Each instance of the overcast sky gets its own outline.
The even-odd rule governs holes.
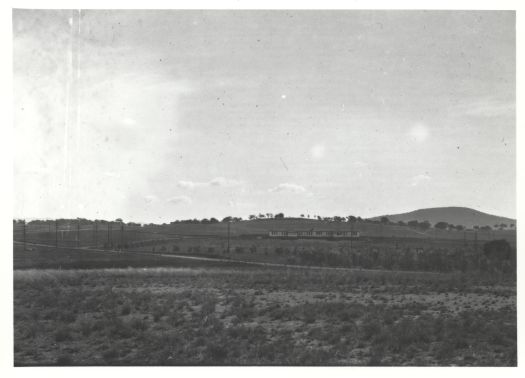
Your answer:
[[[499,215],[516,217],[515,174],[515,12],[373,11],[42,11],[14,10],[15,217],[78,217],[163,222],[181,218],[239,216],[263,213],[375,216],[438,206],[464,206]]]

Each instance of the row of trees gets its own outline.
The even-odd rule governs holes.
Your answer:
[[[110,221],[102,219],[98,219],[92,220],[84,218],[60,218],[56,219],[39,219],[28,221],[27,222],[23,219],[13,219],[13,225],[20,225],[25,224],[29,226],[36,226],[55,225],[55,223],[62,225],[76,225],[78,224],[83,225],[104,224],[116,224],[114,223],[124,224],[130,226],[141,226],[141,223],[129,222],[125,222],[120,218]]]
[[[357,223],[362,222],[389,225],[394,225],[407,226],[423,230],[427,230],[433,227],[436,229],[461,231],[467,228],[462,225],[455,225],[442,221],[438,222],[433,225],[427,220],[421,222],[416,220],[392,222],[385,215],[378,220],[365,219],[351,215],[343,217],[342,216],[324,217],[316,215],[313,216],[301,214],[301,218],[316,219],[320,221],[342,223],[342,222]],[[62,218],[55,220],[33,220],[26,223],[28,225],[44,225],[53,224],[57,222],[61,224],[70,224],[91,225],[95,223],[101,224],[114,223],[122,223],[129,226],[141,227],[141,223],[129,222],[125,223],[121,218],[111,221],[100,219],[91,220],[83,218],[69,219]],[[223,222],[239,222],[244,219],[241,217],[228,216],[219,221],[217,218],[212,218],[177,220],[170,223],[173,224],[180,223],[195,224],[211,224]],[[248,220],[267,219],[285,219],[283,212],[275,214],[271,213],[250,214]],[[512,229],[516,228],[514,224],[507,225],[505,222],[500,224],[495,224],[493,228],[487,225],[483,226],[473,226],[474,230],[488,231],[494,229],[504,230],[508,228]],[[14,225],[25,223],[21,218],[13,220]],[[151,223],[147,226],[156,226],[156,224]],[[161,224],[166,226],[166,223]]]
[[[243,218],[241,217],[236,217],[228,216],[226,217],[225,217],[220,221],[216,218],[213,217],[208,219],[209,218],[204,218],[200,220],[198,219],[177,220],[170,223],[171,224],[185,223],[188,224],[211,224],[220,223],[235,222],[239,222],[243,220]]]
[[[401,221],[396,222],[398,223],[391,222],[387,217],[383,217],[378,221],[374,221],[374,223],[390,224],[391,225],[395,224],[403,226],[407,226],[421,229],[426,230],[432,227],[436,229],[447,230],[453,230],[462,231],[467,228],[463,225],[456,225],[446,222],[442,221],[438,222],[433,225],[428,221],[420,222],[416,220],[412,220],[407,222]],[[515,228],[515,224],[510,224],[510,226],[504,223],[500,224],[495,224],[494,229],[505,230],[508,227],[512,229]],[[472,229],[477,230],[487,231],[493,229],[490,225],[481,226],[475,225]]]
[[[324,217],[317,215],[312,216],[309,214],[306,215],[301,213],[300,218],[305,219],[311,219],[330,222],[354,222],[363,221],[362,217],[356,217],[351,215],[349,216],[342,216]],[[266,219],[284,219],[285,217],[283,213],[271,214],[273,213],[261,213],[257,215],[253,214],[249,215],[248,220]]]
[[[406,222],[402,221],[394,222],[390,221],[386,216],[381,217],[379,220],[365,219],[351,215],[343,217],[344,216],[323,217],[316,215],[312,217],[308,214],[301,214],[300,218],[315,219],[321,221],[341,223],[344,222],[355,223],[362,222],[379,224],[407,226],[423,230],[427,230],[433,227],[437,229],[462,231],[467,228],[463,225],[455,225],[447,222],[441,221],[433,225],[427,220],[423,221],[413,220]],[[249,216],[249,220],[264,219],[280,219],[284,218],[283,212],[275,215],[268,213],[264,214],[262,213],[258,215],[253,214]],[[502,230],[508,227],[512,229],[516,227],[513,223],[509,225],[504,223],[500,224],[495,224],[493,228]],[[490,225],[480,226],[475,225],[472,229],[479,230],[491,230],[493,229]]]
[[[508,225],[504,223],[500,223],[502,224],[496,224],[494,225],[494,229],[498,229],[503,230],[507,228],[508,227],[512,229],[516,228],[515,227],[515,225],[513,224]],[[474,226],[475,229],[480,227],[478,226]],[[483,226],[485,227],[489,227],[490,229],[490,226]]]

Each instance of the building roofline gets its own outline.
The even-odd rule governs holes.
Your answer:
[[[323,230],[314,229],[310,230],[269,230],[269,232],[360,232],[360,230]]]

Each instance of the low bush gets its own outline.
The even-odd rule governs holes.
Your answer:
[[[73,365],[73,361],[70,355],[61,355],[57,358],[56,365],[59,366],[69,366]]]
[[[67,326],[60,326],[56,331],[54,337],[56,342],[59,342],[68,341],[72,339],[71,329]]]

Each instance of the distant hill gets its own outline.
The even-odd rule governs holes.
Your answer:
[[[483,226],[487,225],[492,227],[496,224],[506,223],[508,227],[511,224],[516,224],[516,220],[510,218],[492,215],[469,208],[463,207],[440,207],[434,208],[421,209],[406,213],[385,215],[390,221],[395,222],[402,221],[407,222],[412,220],[423,221],[427,220],[431,223],[434,224],[441,221],[457,225],[462,225],[471,228],[476,225]],[[381,216],[370,219],[377,220],[379,219],[383,216]]]

